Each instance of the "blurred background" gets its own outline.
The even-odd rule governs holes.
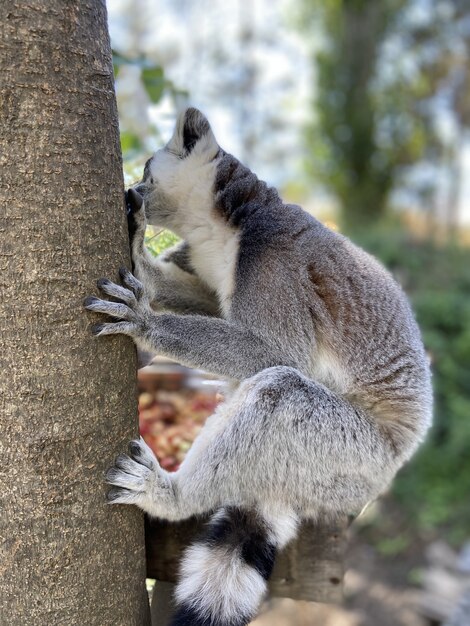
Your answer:
[[[137,0],[108,0],[126,184],[139,180],[145,160],[170,138],[177,110],[188,104],[201,108],[208,117],[220,144],[280,191],[286,201],[298,203],[332,228],[342,231],[378,257],[394,274],[411,298],[433,366],[435,397],[435,423],[425,445],[397,478],[390,493],[353,524],[348,554],[344,607],[332,607],[282,601],[271,603],[256,624],[303,624],[387,626],[435,624],[470,625],[470,606],[452,617],[461,598],[470,595],[470,246],[470,2],[466,0]],[[155,255],[175,240],[171,233],[148,232],[148,244]]]

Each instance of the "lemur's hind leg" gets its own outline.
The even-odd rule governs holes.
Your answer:
[[[135,504],[151,515],[172,520],[177,520],[210,511],[227,504],[244,507],[261,506],[290,507],[302,516],[314,516],[319,513],[357,513],[385,487],[402,461],[402,455],[372,419],[323,386],[305,377],[293,368],[279,366],[267,369],[244,381],[229,400],[220,406],[208,420],[179,470],[174,473],[165,472],[143,441],[132,444],[131,457],[121,455],[108,474],[108,481],[116,487],[109,493],[111,502]]]

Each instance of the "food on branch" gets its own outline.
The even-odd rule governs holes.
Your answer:
[[[154,452],[163,468],[169,471],[177,470],[207,418],[213,413],[217,405],[222,399],[223,383],[211,379],[202,372],[186,368],[175,363],[156,359],[151,365],[140,370],[138,375],[139,393],[139,426],[141,435]]]

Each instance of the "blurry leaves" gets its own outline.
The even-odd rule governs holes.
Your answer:
[[[409,548],[410,542],[410,538],[406,534],[402,533],[395,536],[384,537],[375,543],[375,547],[379,553],[383,556],[388,557],[394,557],[404,552]]]
[[[121,66],[127,64],[131,63],[131,61],[119,53],[114,50],[112,52],[113,62],[114,74],[115,78],[117,77]]]
[[[325,44],[314,56],[317,69],[318,94],[315,104],[315,121],[310,129],[309,142],[314,172],[338,198],[343,211],[343,221],[350,217],[353,222],[369,221],[381,215],[392,183],[390,163],[390,158],[386,151],[379,151],[376,136],[378,123],[376,98],[371,88],[375,75],[378,52],[389,18],[395,7],[391,7],[391,2],[378,3],[372,0],[349,2],[332,1],[325,3],[314,0],[304,0],[305,14],[309,22],[318,17],[320,11]]]
[[[113,49],[113,62],[115,78],[119,75],[120,68],[124,65],[131,65],[140,69],[140,73],[141,79],[150,100],[153,104],[157,104],[162,98],[166,91],[173,96],[183,95],[187,93],[185,90],[178,89],[173,82],[165,77],[164,70],[162,66],[155,63],[145,57],[131,58],[125,56]]]
[[[138,152],[142,150],[142,144],[140,138],[135,134],[131,132],[127,131],[121,131],[120,136],[121,148],[123,155],[132,151]]]
[[[144,67],[141,74],[143,83],[149,97],[153,103],[158,103],[164,92],[165,87],[169,85],[168,81],[165,80],[164,75],[163,68],[158,66],[152,67]]]
[[[120,118],[121,146],[123,156],[125,173],[128,177],[135,180],[141,178],[141,169],[148,156],[149,151],[154,151],[156,142],[160,139],[160,130],[151,119],[149,115],[149,107],[160,104],[165,97],[171,98],[176,109],[176,99],[187,99],[187,92],[176,87],[173,82],[166,77],[163,67],[145,56],[129,57],[113,49],[113,59],[114,73],[117,80],[117,93]],[[125,83],[127,79],[135,90],[123,89],[123,95],[121,95],[120,85]],[[126,66],[132,71],[125,73]]]
[[[423,568],[418,567],[414,567],[409,571],[407,576],[407,580],[410,584],[418,587],[422,587],[423,583],[424,572]]]

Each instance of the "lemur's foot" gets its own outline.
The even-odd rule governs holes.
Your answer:
[[[84,302],[85,308],[91,311],[107,314],[119,320],[113,323],[104,323],[93,326],[92,331],[94,335],[99,336],[114,334],[125,334],[137,340],[142,339],[152,319],[155,315],[145,294],[143,286],[127,269],[121,268],[119,272],[125,287],[116,284],[105,278],[98,280],[97,285],[99,289],[107,295],[120,301],[116,302],[100,299],[94,296],[87,297]]]
[[[106,476],[107,483],[113,486],[107,496],[108,502],[114,504],[135,504],[147,512],[155,515],[160,503],[169,497],[173,496],[171,483],[167,473],[160,466],[154,454],[147,444],[141,439],[133,441],[129,445],[130,455],[122,454],[118,456],[113,467],[108,470]]]

